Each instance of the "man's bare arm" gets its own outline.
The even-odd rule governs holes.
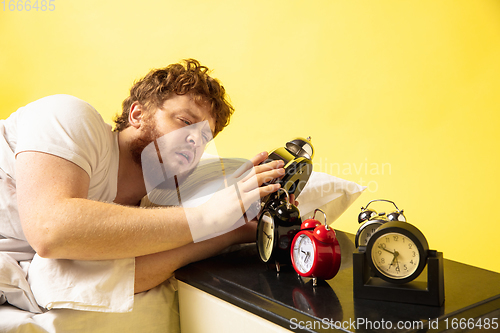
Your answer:
[[[22,226],[28,241],[41,257],[89,260],[112,259],[136,257],[169,250],[183,246],[192,242],[188,222],[183,208],[143,209],[93,201],[86,199],[89,183],[89,177],[85,171],[73,163],[52,155],[36,152],[25,152],[18,154],[16,162],[17,196]],[[259,184],[266,180],[279,177],[283,171],[275,165],[271,167],[259,169],[256,175]],[[275,191],[276,187],[260,187],[261,196]],[[202,216],[202,212],[194,208],[189,208],[191,216]]]
[[[136,293],[148,290],[158,285],[173,275],[176,270],[190,263],[204,259],[218,254],[229,246],[236,244],[254,242],[256,235],[256,221],[246,224],[230,232],[214,238],[197,243],[192,243],[176,249],[139,257],[136,258],[135,265],[135,280],[134,291]]]

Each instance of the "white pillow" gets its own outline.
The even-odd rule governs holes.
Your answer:
[[[296,200],[299,201],[299,210],[301,214],[302,220],[304,220],[313,214],[315,209],[319,208],[324,211],[327,216],[327,223],[330,225],[342,215],[349,207],[361,194],[367,187],[327,174],[313,171],[305,187]],[[323,222],[323,216],[319,212],[315,217],[321,222]]]

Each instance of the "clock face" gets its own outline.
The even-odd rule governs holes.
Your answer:
[[[368,242],[371,237],[375,232],[383,223],[382,221],[368,221],[363,224],[358,230],[355,240],[355,246],[357,247],[361,246],[365,246],[369,243]]]
[[[296,269],[301,273],[305,274],[311,271],[313,264],[315,260],[315,253],[313,244],[311,238],[304,234],[299,234],[295,242],[292,253]]]
[[[270,259],[273,251],[274,238],[275,232],[275,226],[273,218],[271,214],[266,210],[261,217],[258,224],[257,235],[257,244],[260,256],[263,261],[266,262]]]
[[[408,237],[400,233],[394,232],[388,232],[375,239],[371,248],[371,260],[376,269],[382,274],[391,279],[403,279],[407,278],[416,272],[419,267],[420,259],[421,261],[419,250],[414,242]]]

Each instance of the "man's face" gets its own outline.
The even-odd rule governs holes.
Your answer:
[[[153,110],[153,114],[143,119],[144,124],[141,135],[137,140],[140,144],[136,147],[132,144],[132,152],[136,148],[135,155],[140,151],[141,155],[145,147],[149,144],[154,145],[157,154],[156,159],[160,159],[164,167],[168,177],[175,175],[184,175],[192,170],[198,163],[208,142],[212,139],[212,134],[215,128],[215,123],[210,114],[210,109],[208,104],[197,104],[191,94],[185,95],[174,95],[165,101],[162,107],[156,110]],[[142,156],[142,162],[144,162],[144,156]]]

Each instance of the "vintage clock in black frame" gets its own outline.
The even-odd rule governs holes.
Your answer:
[[[283,193],[287,196],[285,201],[278,194],[273,200],[268,202],[262,212],[258,222],[257,228],[256,241],[259,257],[262,262],[276,266],[278,273],[282,264],[291,264],[290,251],[292,241],[294,237],[299,230],[302,222],[298,208],[290,202],[290,197],[287,191],[280,188],[276,193]]]
[[[380,226],[370,238],[366,247],[360,247],[353,255],[353,278],[354,298],[359,298],[438,306],[442,305],[444,301],[444,281],[443,258],[442,253],[429,249],[426,238],[420,230],[408,222],[398,221],[389,221]],[[413,281],[423,273],[425,267],[427,267],[427,281]]]

